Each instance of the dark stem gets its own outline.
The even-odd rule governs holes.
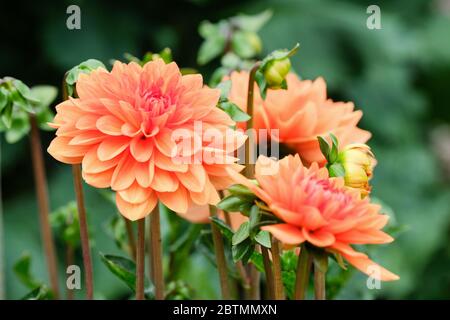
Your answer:
[[[31,151],[34,176],[36,187],[36,193],[39,210],[39,217],[42,241],[43,242],[51,288],[53,292],[55,299],[59,299],[58,271],[57,266],[57,262],[51,227],[49,221],[49,206],[47,184],[45,172],[45,168],[39,131],[37,120],[34,115],[30,115],[29,119],[31,128]]]
[[[137,231],[138,237],[137,249],[136,260],[136,300],[144,300],[144,282],[145,274],[144,270],[145,266],[145,217],[137,221],[138,227],[138,233]]]
[[[328,262],[328,258],[325,254],[325,258],[322,262],[322,271],[315,263],[314,267],[314,279],[315,299],[318,300],[326,300],[326,271]]]
[[[67,244],[66,247],[66,267],[68,267],[75,264],[74,252],[74,248],[71,244]],[[73,300],[74,298],[74,290],[67,287],[66,296],[67,300]]]
[[[264,266],[266,279],[267,293],[267,298],[270,299],[274,299],[274,291],[273,276],[272,265],[270,259],[269,253],[269,249],[263,246],[261,246],[261,250],[263,258],[263,262]]]
[[[84,200],[83,186],[82,182],[81,165],[77,164],[72,165],[72,170],[78,210],[79,217],[80,235],[82,250],[83,263],[85,271],[85,275],[86,297],[89,301],[93,299],[93,273],[91,256],[90,252],[89,237],[87,219]]]
[[[261,62],[257,62],[253,67],[250,72],[249,77],[247,97],[247,114],[251,117],[247,122],[247,133],[248,137],[245,143],[245,176],[248,178],[253,178],[254,174],[254,166],[253,161],[256,159],[251,159],[251,156],[253,156],[253,147],[251,144],[253,141],[253,114],[254,98],[255,76],[257,72]]]
[[[300,254],[298,258],[298,262],[297,266],[295,287],[294,296],[294,300],[304,300],[305,298],[306,290],[308,285],[310,270],[311,270],[312,258],[305,245],[303,245],[300,250]]]
[[[210,223],[212,231],[212,234],[215,252],[216,257],[216,261],[219,274],[220,285],[221,289],[222,297],[224,300],[228,300],[231,298],[228,280],[228,270],[225,257],[224,246],[221,231],[212,223]],[[216,216],[217,208],[211,205],[210,208],[210,216]]]
[[[131,257],[136,261],[136,242],[134,233],[131,221],[124,217],[123,218],[125,222],[126,229],[128,240],[128,245],[130,252]]]
[[[152,277],[155,288],[155,300],[164,300],[165,296],[163,266],[162,243],[161,239],[160,220],[160,214],[158,204],[153,211],[150,216],[150,227],[151,233],[150,237],[151,245],[151,249],[152,273]]]
[[[248,297],[252,300],[259,300],[261,296],[260,291],[260,274],[256,267],[252,264],[249,264],[250,282],[250,297]]]
[[[279,241],[272,237],[272,244],[271,248],[272,256],[273,268],[274,280],[273,285],[274,283],[274,299],[277,300],[283,300],[285,299],[284,288],[282,280],[281,267],[280,252],[279,245]]]

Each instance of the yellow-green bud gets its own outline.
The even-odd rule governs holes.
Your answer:
[[[280,88],[286,76],[290,72],[291,63],[289,58],[285,58],[280,60],[276,60],[269,62],[265,69],[264,74],[266,80],[269,88],[274,88],[272,89]]]
[[[349,187],[360,189],[363,197],[367,195],[371,189],[369,182],[372,176],[374,168],[376,164],[376,159],[369,146],[362,144],[349,144],[339,153],[339,158],[345,170],[345,184]]]

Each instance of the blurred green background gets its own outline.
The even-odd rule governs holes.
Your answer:
[[[373,132],[371,143],[379,161],[375,174],[373,194],[393,209],[397,222],[404,229],[393,244],[374,249],[374,259],[401,276],[401,281],[382,285],[382,290],[367,290],[364,276],[355,272],[346,288],[339,293],[338,298],[450,299],[450,293],[450,101],[450,0],[354,1],[311,0],[231,1],[200,0],[172,1],[17,1],[2,2],[0,17],[0,76],[14,76],[31,86],[39,84],[59,85],[66,70],[88,58],[96,58],[107,64],[110,59],[121,59],[125,51],[140,57],[147,51],[158,51],[165,47],[172,48],[175,60],[181,67],[196,67],[196,54],[201,41],[196,28],[205,18],[213,22],[242,12],[252,14],[268,8],[273,10],[274,16],[260,33],[266,52],[300,43],[302,48],[293,59],[293,65],[301,77],[309,79],[322,76],[326,79],[330,97],[337,100],[352,100],[365,113],[361,126]],[[7,298],[21,298],[28,290],[16,280],[12,270],[14,262],[27,250],[33,258],[32,272],[40,279],[47,279],[39,234],[28,140],[9,146],[1,136],[1,159],[6,259],[5,264]],[[86,187],[88,209],[94,236],[95,293],[98,298],[124,298],[130,293],[127,287],[109,273],[99,259],[98,252],[120,253],[107,233],[105,225],[115,213],[114,207],[95,190]],[[219,293],[216,271],[202,254],[197,254],[183,266],[180,277],[189,280],[189,285],[195,288],[195,298],[217,298]],[[51,204],[53,210],[74,198],[70,168],[56,162],[46,154]],[[382,30],[369,30],[366,26],[366,7],[375,3],[381,7]],[[66,7],[77,3],[81,9],[81,30],[67,30],[66,25]],[[215,62],[199,70],[208,76],[219,63]],[[53,133],[43,133],[43,145],[47,147]],[[59,245],[60,267],[64,260],[64,249]],[[61,267],[61,284],[66,279]]]

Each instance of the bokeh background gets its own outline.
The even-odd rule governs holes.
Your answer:
[[[201,39],[197,31],[199,23],[206,19],[214,22],[241,12],[252,14],[268,8],[273,10],[274,16],[260,32],[265,53],[277,48],[287,48],[300,41],[301,49],[293,59],[293,65],[301,77],[311,79],[322,76],[326,79],[330,97],[337,100],[351,100],[365,112],[361,127],[371,130],[374,136],[370,142],[379,161],[375,174],[373,194],[384,201],[394,212],[397,225],[401,227],[395,242],[374,251],[374,259],[401,276],[401,281],[383,285],[381,290],[367,290],[363,275],[355,273],[337,298],[372,299],[450,299],[450,53],[450,0],[342,1],[320,0],[217,1],[213,0],[159,1],[17,1],[2,2],[0,13],[0,76],[14,76],[29,85],[48,84],[59,86],[65,71],[87,58],[96,58],[108,64],[111,59],[122,58],[125,51],[140,57],[147,51],[155,52],[167,47],[172,47],[174,58],[180,66],[197,68],[196,55]],[[5,269],[6,298],[20,298],[28,291],[17,279],[12,270],[15,261],[26,251],[32,255],[32,271],[37,278],[47,279],[39,235],[28,139],[13,145],[7,144],[1,135],[1,159],[5,257],[1,257]],[[96,190],[86,187],[88,211],[94,239],[93,250],[96,284],[95,293],[98,298],[123,298],[129,294],[129,289],[106,270],[97,252],[120,253],[108,234],[106,225],[116,210]],[[216,271],[201,253],[197,253],[183,265],[179,276],[195,288],[195,298],[217,298],[219,294]],[[74,198],[70,168],[57,163],[46,154],[51,204],[53,210]],[[375,3],[381,7],[382,30],[366,29],[366,7]],[[81,9],[81,30],[66,29],[66,7],[77,3]],[[43,133],[43,145],[47,147],[53,133]],[[219,64],[198,68],[207,75]],[[60,266],[63,265],[64,249],[59,245]],[[165,246],[169,233],[165,229]],[[61,284],[66,275],[61,271]]]

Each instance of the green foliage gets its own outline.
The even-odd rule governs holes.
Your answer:
[[[31,255],[28,253],[24,253],[20,259],[14,264],[14,271],[17,277],[23,285],[30,289],[35,289],[41,286],[42,282],[38,280],[32,275],[31,268]]]
[[[250,116],[246,113],[241,110],[237,105],[233,103],[228,100],[228,96],[231,86],[231,81],[227,80],[222,82],[217,85],[217,88],[221,90],[221,96],[218,103],[218,107],[229,115],[231,119],[237,122],[245,122],[249,120]]]
[[[80,243],[80,236],[79,223],[78,212],[76,202],[72,201],[68,203],[68,204],[57,209],[50,214],[50,221],[52,228],[56,231],[55,234],[64,244],[69,245],[75,249],[79,247]]]
[[[234,53],[238,58],[249,59],[254,57],[261,53],[262,47],[262,43],[257,33],[270,18],[272,14],[267,10],[255,15],[239,15],[225,20],[221,20],[216,24],[206,21],[201,23],[198,30],[204,41],[201,45],[198,54],[197,61],[199,65],[204,65],[208,63],[219,56],[224,53]]]
[[[57,91],[55,87],[44,85],[36,86],[31,89],[21,81],[10,77],[6,77],[0,80],[0,132],[5,131],[5,137],[8,143],[15,143],[28,133],[30,129],[29,118],[29,114],[35,115],[40,128],[46,130],[52,130],[46,123],[53,120],[53,114],[49,107],[55,99],[57,95]]]
[[[136,264],[130,259],[118,256],[99,253],[103,263],[107,266],[108,270],[127,285],[135,293],[136,279]],[[146,299],[154,299],[154,290],[153,286],[146,277],[144,280],[145,293]]]
[[[105,65],[100,61],[95,59],[88,59],[73,67],[66,73],[65,77],[65,81],[67,93],[68,96],[72,96],[74,93],[76,83],[80,74],[87,74],[99,68],[106,69]]]

